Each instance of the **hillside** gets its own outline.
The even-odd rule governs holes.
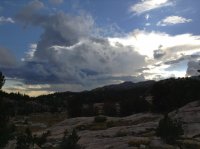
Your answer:
[[[57,93],[35,97],[31,97],[19,94],[0,92],[0,114],[2,121],[0,122],[2,135],[0,141],[5,141],[5,136],[12,140],[8,145],[8,149],[14,149],[15,143],[25,140],[29,137],[30,140],[35,141],[34,144],[43,149],[57,149],[63,140],[70,137],[72,130],[76,130],[78,135],[76,139],[80,145],[86,147],[86,149],[101,148],[105,149],[117,148],[121,149],[130,148],[141,149],[145,148],[154,149],[175,149],[178,145],[184,148],[188,149],[192,148],[199,149],[200,133],[199,121],[200,82],[199,77],[181,78],[176,79],[172,78],[159,81],[148,81],[136,83],[129,82],[101,87],[90,91],[76,92],[69,92]],[[161,119],[167,114],[175,121],[180,121],[183,127],[184,133],[175,139],[175,144],[168,144],[160,138],[156,132]],[[65,137],[63,137],[65,131]]]
[[[12,115],[25,115],[33,113],[48,112],[65,112],[67,111],[70,117],[85,116],[94,116],[96,111],[92,111],[91,106],[94,106],[95,103],[100,103],[104,104],[106,109],[104,114],[111,116],[120,116],[116,115],[114,105],[119,104],[122,110],[120,114],[122,116],[127,116],[133,113],[143,112],[148,111],[152,111],[160,113],[169,112],[186,104],[200,98],[199,87],[200,89],[200,81],[199,77],[192,77],[190,78],[184,78],[172,79],[174,78],[158,81],[148,81],[136,83],[130,82],[125,82],[120,84],[110,85],[102,87],[97,88],[89,91],[77,92],[65,92],[57,93],[35,97],[30,97],[26,95],[17,94],[11,93],[0,92],[0,97],[3,102],[9,105],[7,110],[11,110]],[[83,109],[84,106],[89,108]],[[109,111],[109,109],[112,110],[114,111]]]
[[[80,118],[68,119],[48,129],[52,132],[52,136],[49,137],[49,140],[54,139],[58,139],[62,137],[63,130],[69,130],[73,128],[78,128],[78,133],[81,138],[78,142],[87,148],[85,149],[105,149],[110,148],[117,149],[134,148],[132,147],[140,148],[144,148],[143,146],[149,147],[151,149],[173,149],[177,148],[172,146],[164,143],[155,135],[155,131],[158,125],[159,120],[164,116],[159,114],[145,113],[141,113],[139,114],[135,114],[127,117],[119,118],[107,117],[107,127],[103,127],[101,123],[99,127],[93,127],[96,125],[93,117],[85,118]],[[200,112],[199,114],[200,106],[199,101],[195,101],[184,106],[180,108],[175,111],[172,111],[169,115],[174,119],[180,119],[183,123],[184,133],[179,141],[182,147],[188,149],[200,149],[200,126],[199,128],[200,123],[199,118],[200,120]],[[108,124],[112,123],[112,125]]]
[[[47,143],[43,144],[41,148],[49,148],[56,149],[59,145],[63,138],[64,132],[68,132],[67,135],[69,135],[72,129],[76,128],[77,132],[80,137],[79,144],[87,149],[134,149],[141,149],[145,148],[152,149],[180,149],[180,147],[187,149],[200,149],[200,120],[199,122],[200,116],[199,112],[200,108],[199,100],[186,105],[183,107],[169,113],[170,117],[174,119],[180,119],[183,124],[184,133],[178,141],[178,145],[170,145],[163,142],[160,138],[156,136],[155,132],[158,125],[159,120],[163,117],[161,114],[145,113],[134,114],[129,116],[120,118],[118,117],[105,117],[108,119],[104,122],[99,123],[94,121],[94,117],[81,117],[66,119],[52,126],[41,131],[36,132],[35,134],[40,135],[45,132],[49,131],[51,133],[47,138]],[[8,146],[14,146],[15,141],[11,141]],[[5,149],[13,149],[9,147]]]
[[[126,90],[142,87],[148,87],[152,86],[155,82],[156,81],[147,81],[135,83],[128,81],[126,82],[124,82],[120,84],[109,85],[102,87],[97,88],[91,91],[116,91],[114,90],[118,91],[122,90]]]

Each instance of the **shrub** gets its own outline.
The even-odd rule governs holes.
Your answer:
[[[80,138],[77,134],[75,130],[76,129],[74,129],[71,134],[67,137],[67,135],[66,137],[67,133],[65,133],[62,141],[60,145],[60,148],[63,149],[79,149],[83,148],[79,145],[77,143]]]
[[[7,122],[0,122],[0,148],[6,147],[5,146],[11,138],[12,140],[14,136],[15,127],[14,125]]]
[[[161,137],[165,142],[170,144],[174,144],[177,138],[178,140],[179,136],[184,134],[184,131],[182,127],[182,123],[181,122],[177,120],[173,120],[168,117],[168,115],[165,115],[163,119],[160,120],[159,125],[156,131],[157,136]]]
[[[35,136],[34,137],[34,144],[35,142],[38,146],[42,147],[40,146],[43,145],[45,143],[46,143],[47,138],[50,134],[50,131],[48,131],[44,133],[40,136],[39,137]]]
[[[32,145],[33,147],[34,141],[31,130],[28,128],[25,130],[25,133],[22,133],[18,135],[17,140],[17,144],[16,149],[29,149]]]
[[[94,118],[94,122],[99,123],[101,123],[107,121],[107,118],[104,116],[97,116]]]

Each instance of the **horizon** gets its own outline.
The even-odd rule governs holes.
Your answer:
[[[157,80],[146,80],[137,82],[127,81],[122,82],[114,84],[109,84],[95,87],[95,88],[90,89],[86,90],[75,91],[71,91],[65,90],[67,91],[53,92],[44,94],[34,95],[36,94],[32,95],[29,95],[24,93],[16,92],[8,92],[4,90],[6,94],[7,93],[10,94],[10,93],[19,94],[35,98],[36,96],[36,98],[40,96],[52,95],[54,94],[65,93],[69,92],[70,93],[76,93],[89,92],[94,90],[103,88],[115,85],[117,86],[125,83],[134,83],[132,84],[142,83],[150,81],[155,81],[155,83],[157,82],[166,80],[171,79],[183,79],[195,77],[198,77],[199,80],[200,75],[196,76],[186,77],[179,77],[177,78],[173,77]],[[6,83],[6,80],[5,81]]]
[[[90,90],[99,87],[111,84],[117,84],[128,81],[135,82],[139,82],[149,80],[159,80],[173,77],[177,78],[182,77],[197,76],[200,68],[200,29],[199,31],[200,22],[199,18],[200,12],[198,8],[200,1],[196,0],[189,2],[185,0],[118,0],[120,1],[110,0],[95,1],[89,0],[84,1],[78,0],[22,0],[18,2],[14,0],[2,0],[0,3],[0,30],[1,34],[0,39],[0,70],[6,77],[6,83],[2,90],[9,92],[18,92],[31,96],[35,96],[57,92],[72,91],[78,92],[85,90]]]

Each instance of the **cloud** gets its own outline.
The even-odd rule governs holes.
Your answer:
[[[135,70],[143,66],[145,57],[140,55],[136,52],[131,49],[132,48],[122,46],[112,47],[107,40],[103,39],[89,39],[86,41],[81,41],[83,42],[72,46],[61,46],[55,45],[47,48],[45,54],[46,55],[36,55],[32,58],[32,62],[30,59],[24,63],[23,67],[21,67],[21,74],[18,73],[17,76],[24,79],[25,82],[29,84],[34,83],[44,83],[57,84],[61,83],[78,84],[85,85],[83,86],[93,85],[93,83],[102,84],[106,82],[112,82],[112,80],[125,80],[124,76],[130,76],[134,75]],[[43,49],[37,49],[40,54]]]
[[[58,5],[64,2],[62,1],[64,0],[50,0],[48,1],[52,4]]]
[[[29,45],[29,50],[25,53],[25,57],[20,60],[24,61],[27,61],[32,60],[35,54],[37,48],[37,44],[33,43]]]
[[[148,21],[150,17],[150,15],[148,14],[146,14],[145,17],[146,20]]]
[[[0,56],[1,54],[0,63],[0,67],[8,67],[15,66],[16,62],[16,58],[14,56],[8,49],[1,47],[0,48]]]
[[[136,50],[137,52],[146,57],[146,68],[150,68],[147,70],[141,71],[141,74],[144,74],[145,79],[153,79],[155,76],[160,75],[164,77],[168,77],[172,75],[176,76],[177,77],[181,77],[185,76],[186,72],[187,66],[185,66],[185,70],[181,71],[171,70],[167,70],[167,67],[168,68],[183,61],[189,61],[193,60],[198,59],[198,55],[200,55],[200,36],[198,36],[190,34],[186,34],[172,35],[162,32],[151,31],[151,32],[146,31],[142,30],[136,30],[131,33],[127,34],[126,36],[122,37],[109,38],[110,43],[113,45],[117,44],[121,44],[124,46],[129,46]]]
[[[154,58],[157,59],[158,59],[164,56],[165,54],[165,52],[161,50],[154,50]]]
[[[162,50],[162,46],[159,46],[159,49],[157,50],[152,51],[155,53],[153,53],[154,59],[158,59],[164,56],[165,54],[166,53]]]
[[[151,26],[151,23],[146,23],[145,26]]]
[[[28,25],[29,23],[29,19],[33,18],[34,15],[35,17],[35,13],[41,9],[44,8],[44,4],[40,1],[38,0],[34,0],[30,2],[26,5],[26,6],[22,8],[16,16],[16,19],[20,21],[22,21],[26,24],[24,25]]]
[[[38,84],[36,85],[29,85],[23,84],[20,82],[12,79],[11,81],[8,77],[8,79],[6,79],[6,83],[4,87],[3,86],[4,91],[8,92],[9,93],[14,93],[12,92],[18,93],[25,94],[33,97],[36,96],[48,94],[52,93],[54,92],[50,90],[51,86],[49,85]],[[10,84],[9,86],[6,84]]]
[[[192,22],[192,19],[188,19],[180,16],[170,16],[166,17],[166,18],[162,20],[157,23],[157,26],[165,26],[179,24],[187,23]]]
[[[200,57],[200,55],[196,54],[197,55],[194,54],[192,55],[183,55],[178,58],[174,59],[170,59],[170,60],[165,62],[165,64],[170,65],[179,63],[183,61],[187,61],[198,60]]]
[[[34,0],[30,2],[29,1],[28,5],[23,8],[20,12],[20,13],[24,13],[31,14],[35,11],[40,9],[44,7],[44,5],[41,1],[37,0]]]
[[[49,84],[53,86],[57,84],[64,84],[80,86],[86,88],[90,88],[111,83],[115,83],[128,80],[137,81],[144,80],[144,77],[135,72],[135,71],[145,65],[145,57],[137,52],[131,47],[118,44],[113,45],[109,42],[108,38],[100,35],[92,17],[87,14],[83,14],[75,16],[61,12],[49,15],[40,14],[35,12],[28,17],[21,12],[18,15],[18,21],[43,28],[43,32],[38,43],[32,44],[19,67],[11,69],[4,69],[7,76],[12,78],[15,77],[23,80],[24,84]]]
[[[10,17],[6,18],[2,16],[0,16],[0,24],[9,23],[15,23],[15,21],[11,18]]]
[[[129,33],[112,36],[100,34],[102,30],[96,25],[92,16],[88,14],[73,15],[62,12],[57,12],[50,14],[45,13],[41,14],[39,10],[45,6],[39,1],[36,0],[30,3],[17,14],[16,20],[26,25],[36,26],[42,28],[43,31],[38,42],[30,45],[30,46],[20,64],[20,65],[11,68],[7,67],[3,67],[1,71],[5,72],[7,77],[21,79],[25,85],[33,85],[28,89],[35,91],[43,91],[47,92],[56,91],[89,89],[99,86],[112,83],[118,83],[122,81],[129,81],[131,80],[135,82],[147,79],[174,76],[183,76],[186,71],[180,73],[175,70],[166,70],[171,66],[176,64],[182,61],[181,56],[190,55],[194,55],[188,61],[196,59],[200,47],[200,36],[196,36],[192,34],[171,35],[164,32],[137,30]],[[148,11],[158,8],[157,4],[155,8],[148,9]],[[163,2],[162,5],[169,3],[169,1]],[[38,84],[42,88],[36,88]],[[48,87],[44,86],[48,83]],[[144,3],[148,1],[143,1]]]
[[[165,58],[167,57],[171,57],[171,53],[176,54],[176,53],[180,55],[181,53],[183,54],[190,51],[196,50],[200,49],[200,36],[196,36],[191,34],[187,34],[171,35],[164,32],[151,31],[151,32],[146,31],[142,30],[134,30],[133,32],[126,35],[127,36],[121,37],[109,38],[109,41],[114,45],[117,43],[123,44],[121,45],[125,46],[129,46],[133,47],[136,51],[143,55],[147,56],[150,60],[154,58],[154,51],[159,49],[162,45],[162,51],[166,53]]]
[[[200,60],[198,61],[189,61],[188,64],[187,72],[187,76],[199,76],[200,74],[198,71],[199,69],[200,71]]]
[[[185,60],[185,57],[181,57],[177,59],[173,59],[165,62],[166,65],[170,65],[179,63]]]
[[[13,69],[9,75],[11,77],[17,76],[19,78],[24,79],[25,84],[45,84],[49,83],[52,86],[56,84],[73,84],[76,86],[82,86],[82,88],[89,88],[111,83],[115,83],[128,80],[139,81],[146,79],[158,78],[157,76],[167,77],[174,76],[179,77],[185,75],[186,70],[181,72],[169,69],[168,68],[184,60],[192,60],[198,58],[198,52],[200,48],[200,37],[191,34],[171,35],[165,33],[153,31],[149,32],[141,30],[137,30],[118,38],[111,37],[109,38],[97,36],[92,36],[92,33],[95,32],[95,25],[91,16],[85,15],[70,17],[68,14],[60,13],[43,20],[48,22],[37,22],[33,18],[35,25],[43,27],[44,31],[38,43],[31,46],[33,48],[27,54],[21,67],[21,73]],[[79,29],[79,24],[83,25]],[[52,23],[49,23],[51,19]],[[72,34],[66,34],[70,32]]]
[[[143,13],[151,11],[155,9],[157,9],[163,7],[172,5],[172,1],[171,3],[170,0],[143,0],[140,2],[135,4],[130,7],[130,11],[134,13],[135,14],[139,15]]]

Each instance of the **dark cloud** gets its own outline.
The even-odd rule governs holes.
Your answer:
[[[200,58],[200,55],[196,54],[194,54],[190,56],[192,57],[190,58],[196,58],[194,59],[199,58]]]
[[[37,50],[36,55],[40,56],[48,54],[46,50],[50,47],[54,45],[65,46],[71,46],[75,44],[84,38],[88,38],[90,34],[94,31],[94,22],[91,16],[89,15],[85,15],[75,16],[66,14],[62,12],[57,13],[52,15],[44,15],[36,13],[32,13],[32,11],[31,10],[32,15],[27,15],[26,11],[22,11],[17,15],[17,19],[21,22],[31,24],[29,25],[39,26],[43,28],[45,32],[41,35],[41,39],[37,44],[37,49],[44,49],[42,50]]]
[[[142,71],[150,70],[150,68],[144,67],[145,68],[141,68],[137,69],[137,72],[144,72]]]
[[[67,15],[63,13],[59,13],[49,17],[41,24],[45,31],[41,37],[41,39],[38,43],[36,48],[41,50],[37,50],[36,55],[37,56],[39,57],[43,55],[49,54],[48,49],[50,47],[54,45],[65,46],[71,46],[77,43],[81,40],[83,39],[87,39],[92,31],[94,23],[90,15],[82,16],[73,16]],[[40,19],[38,23],[41,23]]]
[[[164,46],[160,45],[158,49],[159,50],[154,50],[153,53],[154,59],[160,59],[161,58],[166,54],[165,51],[162,50],[162,47]]]
[[[154,56],[153,54],[154,58],[154,59],[158,59],[163,57],[165,54],[166,53],[162,50],[154,50]]]
[[[17,65],[16,64],[16,59],[14,55],[7,49],[2,47],[0,47],[0,57],[1,55],[0,62],[0,67],[9,67]]]
[[[188,77],[189,76],[196,76],[200,75],[198,71],[199,69],[200,71],[200,61],[189,61],[188,64],[187,73],[186,71]]]
[[[179,63],[187,59],[186,58],[184,55],[183,57],[181,57],[177,59],[173,60],[169,60],[164,63],[164,64],[169,65],[171,65]]]
[[[66,83],[67,84],[76,84],[85,86],[85,88],[94,87],[118,81],[135,81],[133,82],[144,80],[143,76],[134,77],[137,75],[136,70],[144,66],[146,57],[141,55],[128,46],[118,45],[113,46],[109,43],[108,39],[96,34],[99,30],[95,25],[93,18],[89,14],[84,14],[76,16],[71,15],[60,12],[49,15],[40,14],[35,12],[35,10],[40,9],[43,5],[38,1],[34,1],[27,6],[30,10],[28,11],[26,7],[16,16],[17,20],[27,25],[40,26],[44,30],[36,47],[32,51],[31,56],[22,60],[24,60],[20,66],[12,69],[3,69],[9,77],[15,77],[24,80],[25,83],[30,84],[49,84],[53,85]]]
[[[40,9],[44,7],[44,4],[38,0],[34,0],[30,2],[26,5],[26,6],[22,8],[16,16],[16,19],[24,22],[26,26],[27,25],[30,24],[30,20],[32,19],[36,19],[35,18],[37,15],[35,13],[40,10]],[[37,19],[39,19],[38,17]],[[41,17],[40,19],[42,19]]]
[[[169,65],[171,65],[179,63],[186,60],[197,60],[200,56],[200,55],[196,54],[192,55],[183,55],[180,57],[176,59],[166,61],[165,63],[164,61],[164,64]]]
[[[46,54],[46,60],[42,59],[37,56],[32,58],[38,61],[25,61],[25,65],[23,66],[24,70],[21,72],[25,72],[21,78],[25,78],[29,83],[33,82],[44,83],[53,83],[51,84],[60,83],[75,83],[84,85],[89,84],[96,80],[104,80],[106,75],[113,76],[111,75],[122,74],[118,77],[113,77],[113,79],[117,79],[119,80],[124,78],[120,76],[129,74],[131,75],[136,69],[143,65],[144,61],[144,57],[133,51],[131,52],[129,48],[125,47],[111,47],[108,42],[96,42],[100,40],[97,40],[94,41],[90,39],[81,44],[76,45],[72,47],[67,47],[53,46],[49,48]]]

